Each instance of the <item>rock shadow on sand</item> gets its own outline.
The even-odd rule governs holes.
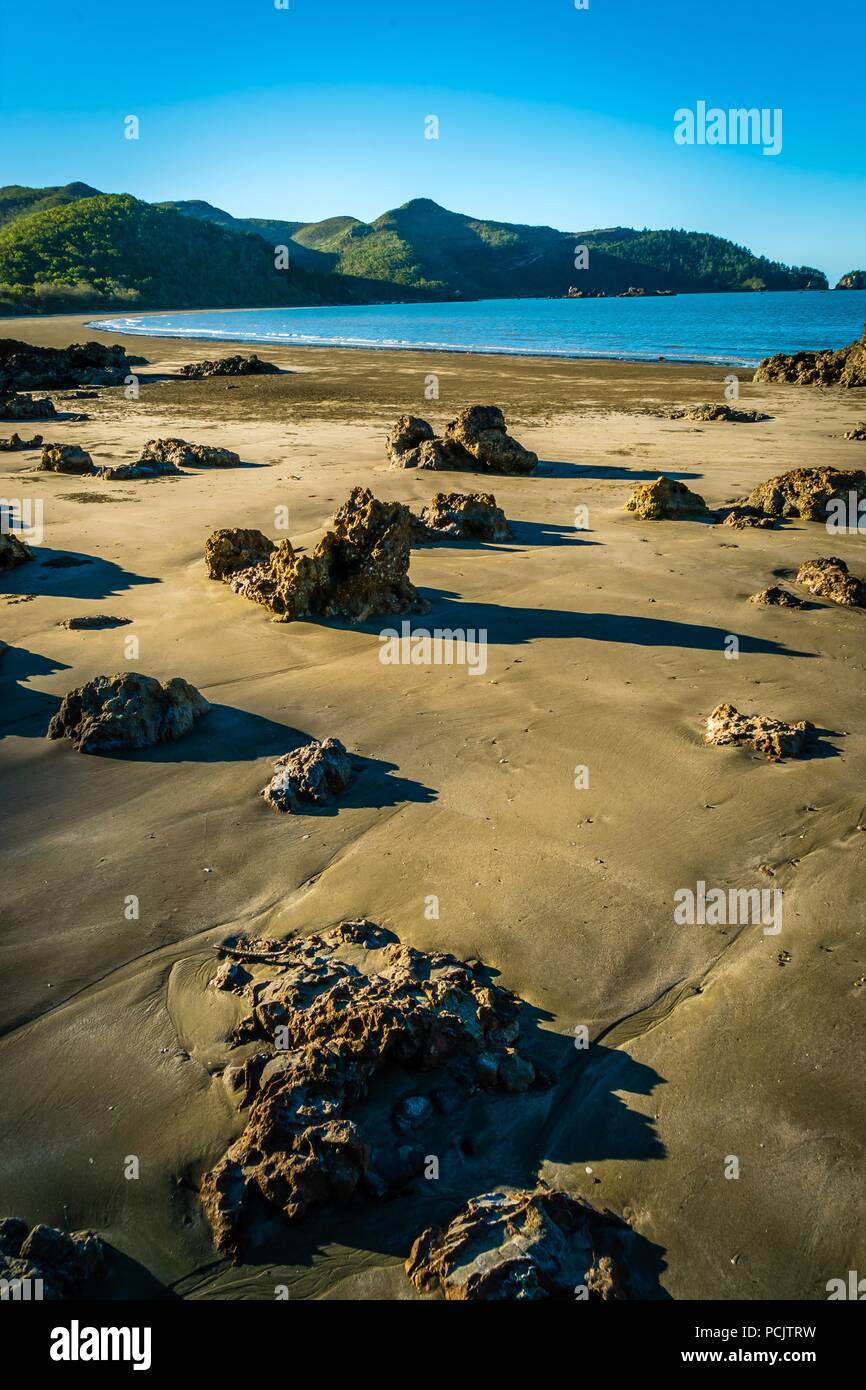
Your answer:
[[[16,647],[0,642],[0,739],[9,735],[28,736],[43,736],[52,717],[60,706],[59,697],[28,687],[27,682],[34,677],[50,676],[60,671],[69,669],[67,663],[54,660],[20,647]]]
[[[138,575],[113,562],[80,552],[36,547],[32,560],[3,575],[2,592],[10,594],[29,594],[62,598],[102,600],[118,595],[135,586],[160,582],[157,578]]]

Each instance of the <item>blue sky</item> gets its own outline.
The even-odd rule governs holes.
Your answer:
[[[3,4],[0,37],[0,183],[57,184],[77,180],[151,200],[201,197],[236,214],[311,220],[345,212],[367,219],[419,195],[456,210],[501,220],[548,224],[574,231],[609,225],[680,226],[719,233],[786,262],[817,265],[833,277],[866,263],[866,124],[862,97],[866,20],[864,0],[841,0],[824,10],[804,0],[591,0],[584,11],[569,0],[294,0],[282,11],[270,0],[152,0],[143,5],[45,0],[40,4]],[[777,158],[751,146],[678,146],[673,141],[674,111],[701,101],[720,107],[782,108],[784,144]],[[140,140],[123,139],[123,118],[140,117]],[[424,139],[424,118],[439,116],[440,139]]]

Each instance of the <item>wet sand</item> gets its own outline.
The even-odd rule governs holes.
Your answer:
[[[863,1212],[864,925],[864,614],[819,603],[803,612],[753,607],[747,597],[817,555],[837,554],[866,576],[864,541],[800,520],[776,532],[636,519],[623,508],[637,484],[667,472],[717,505],[794,466],[864,466],[866,447],[841,436],[864,412],[863,393],[752,385],[743,373],[740,402],[774,417],[758,425],[691,425],[653,412],[723,397],[723,368],[318,349],[255,348],[288,372],[278,377],[178,381],[180,363],[240,350],[235,345],[134,338],[124,346],[149,359],[137,402],[115,388],[67,405],[88,420],[0,428],[83,445],[100,465],[133,460],[145,439],[170,434],[239,451],[245,467],[125,484],[35,472],[37,453],[0,455],[3,496],[43,499],[46,529],[39,560],[71,553],[85,565],[25,565],[1,578],[3,716],[0,774],[6,860],[0,1025],[0,1206],[2,1212],[99,1233],[117,1250],[116,1291],[269,1299],[283,1282],[294,1297],[414,1298],[401,1267],[412,1237],[469,1191],[541,1176],[625,1216],[658,1254],[659,1291],[675,1298],[825,1299],[827,1280],[862,1266]],[[560,1077],[553,1091],[480,1111],[472,1134],[441,1132],[442,1178],[420,1197],[310,1218],[254,1263],[234,1268],[217,1258],[193,1189],[242,1125],[221,1081],[232,1002],[208,989],[217,943],[233,930],[288,937],[363,914],[391,929],[407,944],[485,960],[531,1007],[535,1045]],[[204,574],[203,542],[217,526],[256,526],[275,538],[275,507],[288,506],[292,543],[312,545],[353,485],[420,507],[435,491],[490,487],[514,526],[505,545],[446,544],[414,551],[409,575],[434,606],[424,626],[487,629],[488,667],[481,677],[453,667],[382,666],[377,623],[281,625]],[[89,758],[43,736],[62,694],[96,675],[129,668],[162,678],[186,676],[215,707],[187,739],[139,754]],[[536,478],[494,478],[388,470],[383,437],[400,412],[422,415],[438,427],[472,401],[500,404],[515,434],[543,460]],[[297,735],[338,738],[368,763],[335,814],[277,817],[256,795]],[[824,728],[819,757],[773,765],[745,751],[702,746],[703,719],[718,702]],[[697,885],[784,890],[784,927],[675,925],[674,892]],[[0,334],[52,345],[121,339],[69,318],[3,321]],[[90,612],[132,619],[113,631],[65,631],[62,620]],[[597,1044],[586,1054],[572,1044],[580,1024]],[[140,1158],[140,1179],[123,1177],[128,1155]],[[739,659],[725,658],[728,635],[739,636]],[[438,400],[424,398],[429,374],[438,375]],[[575,530],[577,507],[589,508],[588,530]],[[124,916],[130,894],[141,903],[138,921]],[[575,788],[575,767],[589,768],[589,787]],[[439,898],[439,920],[424,915],[429,894]]]

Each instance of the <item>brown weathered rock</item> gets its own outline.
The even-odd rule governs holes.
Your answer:
[[[132,367],[146,362],[144,358],[128,356],[121,344],[107,346],[94,341],[62,348],[38,347],[15,339],[0,339],[0,391],[16,389],[20,391],[73,387],[81,385],[122,385]]]
[[[757,410],[743,409],[720,403],[704,403],[699,405],[671,411],[669,419],[684,419],[697,422],[717,422],[750,423],[766,421],[773,417]]]
[[[858,502],[866,498],[866,472],[859,470],[842,470],[830,467],[796,469],[770,479],[753,490],[745,500],[743,506],[772,517],[799,517],[811,520],[826,520],[831,501],[839,500],[849,503],[853,494]]]
[[[643,519],[674,519],[682,516],[697,515],[706,515],[708,510],[703,498],[689,489],[681,482],[662,475],[653,482],[639,486],[625,505],[627,510],[635,513]]]
[[[767,717],[742,715],[732,704],[721,704],[713,710],[706,722],[705,743],[720,746],[751,746],[774,762],[783,758],[801,756],[815,740],[816,728],[808,720],[790,724]]]
[[[765,515],[756,508],[740,505],[735,505],[725,515],[723,524],[739,529],[755,528],[764,529],[776,529],[779,518]]]
[[[12,532],[0,532],[0,572],[8,571],[32,559],[32,551],[28,545]]]
[[[241,571],[230,578],[231,587],[240,594],[266,606],[279,622],[305,617],[338,617],[361,622],[373,615],[429,610],[408,577],[413,525],[412,513],[404,504],[380,502],[368,489],[355,488],[333,518],[332,527],[309,553],[296,555],[288,541],[280,542],[266,563]]]
[[[209,709],[209,702],[182,677],[175,677],[163,684],[155,678],[129,672],[110,676],[100,676],[67,693],[49,725],[47,737],[51,739],[70,738],[75,748],[84,753],[113,751],[119,749],[141,749],[161,742],[176,740],[188,732],[197,718]]]
[[[94,472],[91,455],[78,445],[70,444],[43,444],[39,466],[41,470],[80,474]]]
[[[422,509],[416,529],[417,540],[435,540],[444,536],[460,539],[478,539],[491,542],[506,541],[512,537],[504,511],[497,506],[495,497],[488,493],[468,493],[436,493],[430,503]]]
[[[778,586],[772,586],[755,594],[748,601],[754,604],[764,606],[776,606],[797,609],[808,607],[806,603],[796,595]]]
[[[574,1302],[577,1289],[585,1289],[589,1300],[623,1299],[629,1296],[625,1244],[631,1234],[628,1227],[618,1218],[564,1192],[539,1187],[533,1190],[504,1190],[473,1198],[444,1229],[429,1228],[415,1241],[405,1266],[408,1277],[422,1292],[441,1292],[447,1300],[558,1300]]]
[[[866,441],[866,421],[861,421],[854,425],[850,430],[846,431],[844,437],[849,440]]]
[[[838,557],[825,557],[802,563],[797,574],[797,582],[815,596],[825,598],[842,606],[857,607],[866,607],[866,582],[850,574],[846,563]]]
[[[19,1217],[0,1218],[0,1280],[11,1286],[9,1297],[14,1298],[15,1281],[30,1281],[29,1298],[55,1301],[82,1296],[101,1277],[104,1265],[104,1247],[99,1237],[93,1231],[81,1231],[70,1234],[42,1224],[31,1227]],[[41,1290],[34,1283],[41,1280]]]
[[[189,378],[206,378],[218,376],[235,376],[246,375],[279,374],[280,369],[271,362],[260,359],[256,354],[246,355],[237,354],[214,360],[204,360],[185,365],[180,368],[180,375]]]
[[[403,414],[386,437],[386,452],[391,466],[397,468],[410,468],[417,467],[419,463],[419,452],[421,444],[434,439],[434,431],[428,422],[418,417]]]
[[[382,1105],[365,1104],[380,1074],[387,1071],[390,1086],[404,1068],[411,1069],[413,1088],[404,1107],[412,1129],[424,1124],[433,1111],[418,1098],[418,1077],[434,1072],[439,1092],[456,1095],[458,1104],[479,1085],[502,1090],[497,1068],[519,1037],[518,1000],[488,980],[483,967],[472,968],[447,955],[404,948],[389,934],[367,921],[353,921],[307,939],[283,944],[227,941],[222,950],[227,957],[242,960],[251,980],[227,984],[249,1002],[249,1013],[231,1037],[239,1045],[257,1042],[264,1045],[233,1080],[231,1090],[250,1104],[246,1129],[202,1182],[201,1199],[219,1251],[238,1259],[246,1223],[256,1210],[253,1198],[261,1199],[292,1222],[301,1219],[313,1204],[344,1202],[358,1191],[375,1198],[405,1186],[423,1167],[423,1150],[408,1149],[401,1143],[406,1124],[383,1129]]]
[[[51,400],[47,397],[38,398],[29,394],[0,392],[0,419],[13,420],[44,420],[57,418],[57,412]]]
[[[205,545],[205,559],[207,574],[211,579],[224,580],[240,571],[267,563],[275,548],[273,543],[261,531],[253,529],[229,528],[218,530],[210,535]]]
[[[142,461],[148,460],[175,465],[175,470],[187,467],[236,467],[240,465],[240,457],[237,453],[227,449],[215,446],[191,443],[179,438],[161,438],[148,440],[142,449],[141,456]]]
[[[337,739],[329,738],[320,742],[315,740],[281,757],[275,764],[274,776],[260,794],[276,811],[294,813],[304,809],[304,804],[328,805],[347,787],[352,776],[352,764],[344,745]]]
[[[0,451],[23,451],[36,449],[42,445],[43,441],[43,436],[38,434],[33,436],[30,440],[23,439],[16,431],[9,438],[0,438]]]
[[[73,616],[62,621],[59,626],[68,630],[99,630],[110,629],[129,624],[133,621],[131,619],[103,614],[92,614],[94,615]]]
[[[449,450],[455,446],[466,453],[482,468],[506,474],[528,474],[534,472],[538,463],[538,455],[521,445],[507,433],[503,412],[496,406],[472,405],[466,408],[445,428],[444,443]]]
[[[136,461],[111,467],[105,467],[98,470],[98,476],[109,481],[124,481],[142,479],[150,479],[167,475],[180,475],[181,471],[173,462],[142,458]]]
[[[791,354],[776,354],[761,361],[752,379],[757,382],[786,382],[803,385],[839,385],[849,388],[866,387],[866,330],[864,336],[851,344],[838,350],[802,351]]]

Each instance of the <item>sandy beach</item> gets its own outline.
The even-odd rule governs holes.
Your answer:
[[[842,436],[865,413],[859,392],[741,383],[740,403],[772,416],[757,425],[695,424],[662,412],[723,397],[723,368],[364,350],[254,348],[283,375],[185,381],[180,364],[242,350],[235,345],[101,334],[68,317],[4,320],[1,335],[55,347],[94,338],[146,357],[138,400],[104,387],[93,400],[52,399],[88,419],[1,427],[85,447],[99,466],[136,460],[144,440],[166,435],[237,450],[244,466],[127,483],[37,472],[38,452],[0,454],[3,497],[44,500],[40,561],[2,576],[0,783],[5,825],[0,1054],[0,1208],[65,1229],[95,1229],[113,1249],[113,1293],[272,1300],[278,1283],[294,1298],[418,1298],[402,1267],[413,1238],[475,1191],[540,1178],[620,1214],[642,1237],[660,1298],[824,1300],[827,1281],[862,1266],[866,936],[864,908],[864,612],[819,601],[803,611],[755,607],[747,599],[816,556],[837,554],[866,577],[864,540],[803,520],[766,532],[691,521],[642,521],[624,509],[635,487],[665,472],[719,506],[789,468],[865,466],[866,446]],[[363,915],[408,945],[483,960],[528,1006],[529,1047],[557,1077],[550,1090],[498,1100],[436,1134],[442,1177],[405,1199],[313,1213],[246,1264],[219,1258],[197,1197],[198,1182],[244,1126],[221,1078],[237,1001],[208,988],[219,943],[231,932],[290,939]],[[513,526],[506,544],[445,543],[413,550],[410,577],[433,607],[424,625],[487,631],[487,670],[381,664],[378,633],[394,621],[280,623],[204,573],[204,541],[218,527],[257,527],[276,540],[275,509],[287,506],[292,544],[311,547],[354,485],[420,509],[437,490],[475,490],[474,476],[388,469],[383,438],[401,413],[424,416],[438,428],[473,401],[500,405],[514,434],[542,460],[536,476],[485,479]],[[214,708],[184,740],[133,754],[87,757],[43,735],[64,693],[96,676],[126,669],[192,681]],[[333,812],[279,817],[258,797],[277,759],[302,738],[338,737],[365,767]],[[812,722],[823,731],[816,755],[775,765],[746,750],[703,746],[704,720],[726,701],[746,712]],[[676,925],[673,894],[698,883],[784,891],[784,927]],[[115,630],[68,631],[62,621],[94,613],[130,619]],[[140,1159],[137,1181],[123,1176],[130,1155]],[[438,399],[424,398],[429,374],[438,376]],[[595,1045],[574,1047],[581,1026]]]

